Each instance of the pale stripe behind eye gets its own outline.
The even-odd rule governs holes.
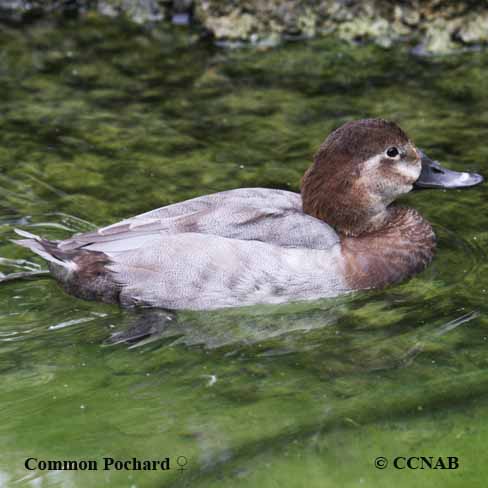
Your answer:
[[[420,165],[416,165],[398,161],[396,157],[395,159],[391,159],[392,171],[393,171],[407,178],[416,180],[420,175],[421,170]],[[380,153],[366,160],[363,166],[363,170],[365,173],[377,171],[379,167],[383,160],[388,158],[382,153]]]

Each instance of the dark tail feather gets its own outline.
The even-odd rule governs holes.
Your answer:
[[[74,263],[69,259],[64,260],[65,258],[64,253],[60,253],[57,247],[57,242],[45,240],[36,235],[30,233],[19,229],[13,229],[16,233],[25,239],[10,241],[16,244],[29,249],[47,261],[62,268],[68,269],[69,270],[75,268]]]

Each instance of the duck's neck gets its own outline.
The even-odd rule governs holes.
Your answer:
[[[400,281],[423,270],[431,261],[435,250],[435,236],[430,224],[414,209],[393,206],[386,209],[386,214],[374,224],[374,229],[353,237],[344,235],[341,241],[341,248],[343,259],[344,273],[347,283],[352,289],[377,288]]]
[[[328,181],[325,187],[323,183],[324,177],[321,173],[317,174],[321,167],[312,166],[304,175],[301,186],[302,206],[304,213],[328,223],[342,236],[359,236],[363,234],[373,232],[383,227],[389,218],[388,202],[384,202],[381,198],[376,198],[354,181],[354,177],[359,178],[359,175],[349,174],[337,179],[332,182]]]

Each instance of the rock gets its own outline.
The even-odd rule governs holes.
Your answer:
[[[257,23],[254,17],[248,14],[243,14],[236,10],[232,10],[229,14],[216,17],[209,17],[207,21],[206,26],[213,34],[218,39],[222,39],[231,41],[240,40],[250,40],[253,33],[256,29]]]
[[[463,43],[470,44],[474,44],[482,42],[488,43],[488,11],[481,14],[471,13],[464,18],[460,27],[457,33],[458,37]]]
[[[150,22],[162,21],[165,17],[165,10],[158,4],[157,0],[98,0],[98,11],[103,15],[114,17],[123,14],[136,23],[143,24]]]
[[[413,45],[417,44],[416,52],[429,53],[447,53],[466,46],[488,44],[488,3],[469,0],[454,2],[447,0],[264,0],[0,0],[0,20],[20,22],[27,16],[51,16],[56,12],[63,14],[68,12],[82,14],[94,10],[102,15],[112,17],[123,16],[138,24],[153,24],[166,19],[183,26],[192,21],[202,27],[219,42],[238,43],[247,42],[265,46],[275,45],[283,39],[296,38],[308,38],[320,35],[333,35],[350,42],[371,41],[387,48],[396,42],[407,42]]]
[[[393,2],[382,0],[320,0],[316,1],[282,0],[249,0],[245,1],[196,0],[196,19],[219,41],[232,41],[236,40],[260,43],[269,38],[312,37],[318,34],[332,34],[350,42],[361,40],[372,41],[386,48],[398,41],[420,42],[417,51],[427,53],[447,53],[460,48],[464,44],[488,43],[488,4],[466,0],[461,2],[451,2],[447,0],[408,0]]]
[[[63,14],[76,12],[77,13],[84,13],[90,10],[96,10],[103,15],[114,17],[124,15],[134,22],[141,24],[164,20],[166,11],[172,2],[169,0],[100,0],[96,1],[92,0],[0,0],[0,20],[20,21],[27,15],[47,16],[54,13]]]
[[[453,35],[457,28],[458,23],[456,20],[450,21],[440,18],[439,18],[425,25],[425,33],[423,37],[423,41],[419,49],[425,54],[446,53],[450,52],[460,47],[455,44],[453,39]]]

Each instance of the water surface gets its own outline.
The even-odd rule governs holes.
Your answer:
[[[51,279],[14,282],[0,287],[0,441],[0,483],[6,486],[141,487],[186,486],[343,487],[479,486],[488,475],[486,459],[488,400],[488,269],[486,253],[488,238],[487,185],[468,191],[425,191],[406,196],[401,203],[417,207],[433,224],[440,241],[435,261],[426,271],[406,283],[383,290],[314,302],[197,313],[183,312],[152,341],[132,348],[125,344],[107,345],[107,338],[144,323],[158,324],[158,317],[67,297]],[[488,51],[435,58],[418,58],[401,49],[387,50],[370,46],[348,47],[330,40],[290,43],[274,49],[224,49],[199,41],[185,30],[149,31],[138,27],[90,18],[62,25],[38,24],[15,30],[3,26],[0,35],[0,217],[2,273],[43,266],[42,261],[10,243],[15,226],[55,239],[190,197],[231,188],[258,186],[296,190],[313,152],[331,129],[350,119],[375,116],[396,119],[421,148],[453,169],[488,172],[488,100],[485,87],[488,74]],[[169,472],[85,471],[25,471],[24,459],[101,459],[106,456],[122,459],[173,459]],[[461,465],[457,471],[375,469],[376,456],[458,456]],[[188,458],[187,470],[179,472],[174,461],[179,455]]]

